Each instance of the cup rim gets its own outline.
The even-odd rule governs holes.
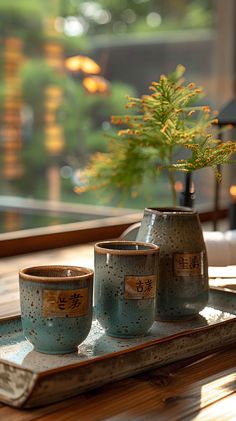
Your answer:
[[[102,241],[95,244],[94,249],[96,253],[100,254],[104,254],[127,255],[143,255],[152,254],[155,252],[159,252],[160,247],[155,244],[151,243],[138,241],[118,240],[111,240],[109,241]],[[121,249],[109,248],[109,245],[114,245],[112,246],[119,245],[130,245],[142,246],[146,248],[144,249]]]
[[[91,280],[93,279],[93,275],[94,273],[93,269],[88,268],[79,266],[71,265],[38,265],[36,266],[30,266],[23,268],[19,270],[19,276],[21,280],[42,283],[55,283],[66,282],[81,281],[86,279]],[[45,276],[34,274],[28,273],[31,271],[36,271],[34,272],[45,270],[51,270],[49,269],[58,270],[71,270],[75,271],[76,270],[81,271],[81,274],[70,276]]]
[[[149,207],[145,208],[145,212],[149,213],[160,214],[167,214],[168,216],[171,215],[181,214],[181,216],[187,216],[195,214],[197,214],[197,210],[189,207],[179,206],[167,206],[165,207]]]

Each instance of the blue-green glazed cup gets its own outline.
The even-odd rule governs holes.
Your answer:
[[[141,242],[127,241],[106,241],[95,244],[95,305],[96,317],[104,329],[107,335],[122,338],[129,338],[143,336],[147,335],[155,319],[156,301],[156,288],[158,272],[158,265],[159,247],[155,245]]]
[[[26,268],[19,271],[19,281],[22,325],[24,336],[33,344],[36,351],[49,354],[62,354],[74,352],[78,350],[78,345],[82,343],[87,336],[90,330],[92,322],[93,275],[93,270],[81,267],[71,266],[51,265],[53,266],[39,266]]]

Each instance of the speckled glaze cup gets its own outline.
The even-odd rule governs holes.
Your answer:
[[[146,335],[151,327],[155,319],[156,295],[156,287],[158,271],[158,262],[159,248],[155,245],[141,242],[125,241],[108,241],[95,244],[95,308],[97,319],[105,330],[107,335],[122,338],[130,338]]]
[[[160,256],[159,279],[157,290],[157,320],[179,320],[192,318],[197,315],[206,305],[208,301],[208,266],[206,249],[198,213],[194,210],[190,208],[178,207],[170,208],[146,208],[137,237],[137,241],[145,241],[157,244],[160,248]]]
[[[51,354],[60,354],[69,353],[77,351],[78,346],[87,336],[90,330],[92,321],[93,270],[81,267],[73,266],[67,266],[54,265],[50,266],[39,266],[26,268],[19,271],[19,279],[21,312],[23,332],[26,338],[33,344],[36,351]]]

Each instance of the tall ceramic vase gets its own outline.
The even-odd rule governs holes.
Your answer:
[[[180,320],[193,317],[199,313],[205,306],[208,300],[208,267],[206,250],[201,227],[198,213],[194,209],[177,207],[175,208],[145,208],[144,215],[136,240],[157,244],[160,248],[160,257],[159,278],[157,290],[157,319],[162,320]]]

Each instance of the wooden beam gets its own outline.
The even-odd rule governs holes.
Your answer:
[[[21,254],[73,245],[92,242],[105,239],[118,238],[121,234],[121,233],[131,225],[141,220],[143,213],[138,213],[136,214],[126,215],[117,217],[105,218],[97,220],[76,223],[53,226],[45,228],[38,228],[21,231],[17,231],[8,233],[0,234],[0,257],[4,257]]]
[[[56,248],[66,247],[71,245],[82,244],[106,239],[117,238],[129,227],[142,219],[143,212],[116,217],[104,218],[97,220],[60,225],[12,232],[0,234],[0,258],[5,257]],[[201,222],[208,222],[213,220],[213,211],[201,211],[199,214]],[[227,217],[228,213],[228,209],[220,209],[215,216],[219,220]]]

